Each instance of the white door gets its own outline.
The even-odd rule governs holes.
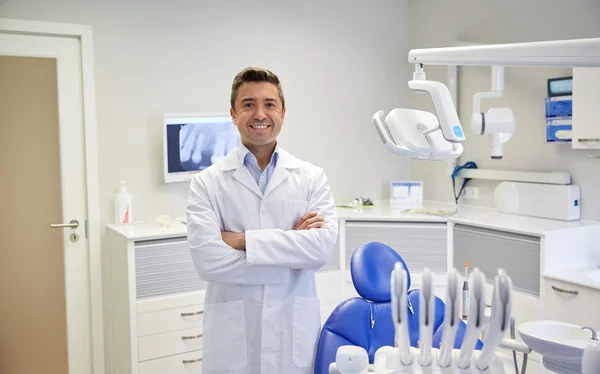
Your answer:
[[[82,77],[80,43],[76,38],[0,34],[0,373],[92,374],[91,310],[88,242],[86,238],[87,206],[83,114]],[[77,221],[77,227],[50,227]]]

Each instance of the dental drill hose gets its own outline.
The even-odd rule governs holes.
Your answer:
[[[476,268],[475,268],[472,273],[470,300],[469,317],[466,330],[460,351],[457,363],[457,366],[462,369],[468,369],[478,338],[478,335],[483,325],[485,309],[485,275]]]
[[[413,361],[410,349],[408,326],[407,297],[406,291],[407,289],[408,277],[406,271],[403,267],[400,262],[396,262],[391,277],[391,298],[392,304],[391,306],[395,329],[395,337],[398,351],[399,351],[401,364],[406,366],[411,365]]]
[[[476,367],[480,370],[485,370],[493,360],[495,352],[505,334],[510,328],[510,321],[512,313],[512,281],[501,268],[499,269],[494,282],[494,289],[492,299],[492,312],[490,320],[490,330],[487,336],[482,350],[479,356],[476,360]]]
[[[435,310],[434,312],[435,305],[434,284],[433,276],[429,268],[424,268],[422,276],[422,288],[419,295],[420,309],[419,308],[420,316],[419,347],[419,364],[423,367],[427,367],[431,365],[432,361],[432,339]]]
[[[460,289],[457,270],[453,268],[448,274],[448,285],[447,289],[444,322],[444,327],[440,346],[440,350],[438,358],[438,365],[441,367],[446,368],[450,366],[452,353],[460,319],[459,314],[459,299]]]

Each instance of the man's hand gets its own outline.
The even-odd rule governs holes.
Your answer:
[[[245,233],[238,233],[222,231],[222,238],[225,243],[231,247],[235,249],[241,250],[245,250],[246,243],[245,238]]]
[[[309,230],[313,228],[321,228],[324,224],[324,218],[317,215],[317,212],[309,212],[303,216],[295,226],[292,230]]]

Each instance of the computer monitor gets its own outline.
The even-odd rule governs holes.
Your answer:
[[[240,143],[240,135],[229,114],[230,113],[186,113],[182,114],[163,114],[164,172],[164,179],[165,183],[190,181],[195,174],[201,171],[223,158]]]

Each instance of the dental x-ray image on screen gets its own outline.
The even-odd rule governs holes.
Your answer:
[[[172,117],[176,115],[165,115],[165,131],[166,135],[165,144],[165,182],[186,181],[190,180],[193,174],[203,170],[223,158],[239,144],[240,136],[236,126],[232,122],[229,114],[213,115],[206,114],[194,117],[181,115]]]

